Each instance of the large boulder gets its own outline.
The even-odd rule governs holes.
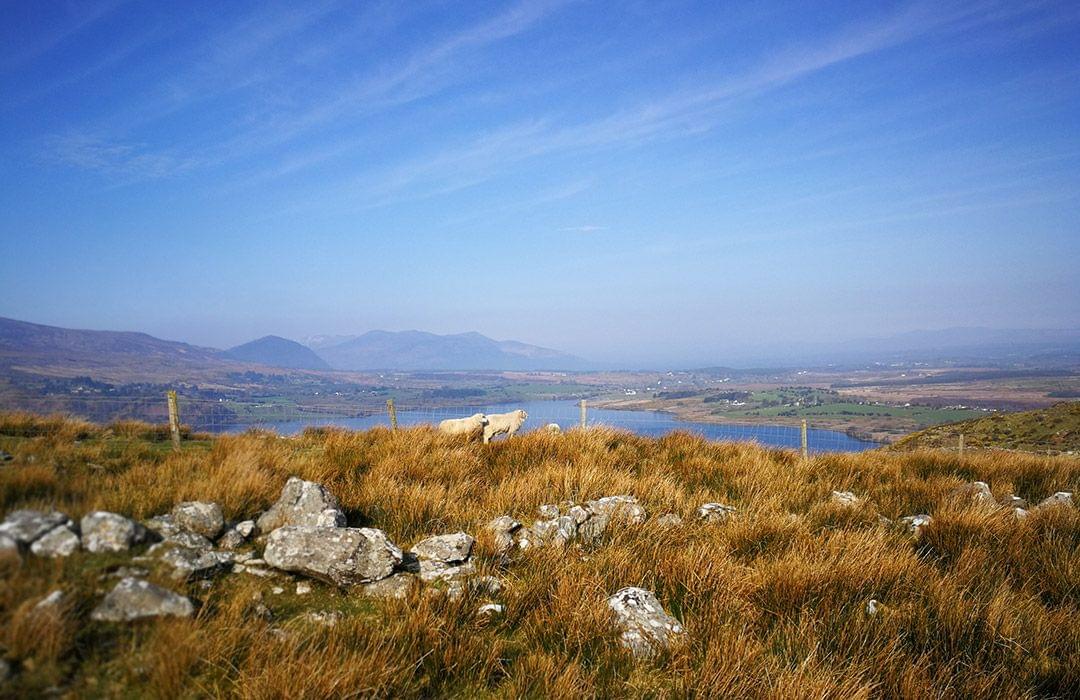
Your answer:
[[[0,535],[6,535],[21,545],[28,546],[41,537],[60,525],[71,525],[71,521],[66,514],[56,511],[47,512],[25,509],[10,512],[0,525]]]
[[[452,534],[432,536],[425,539],[414,545],[410,550],[420,559],[434,560],[449,563],[459,563],[469,559],[474,543],[474,538],[463,532],[458,532]]]
[[[80,522],[83,548],[87,551],[97,553],[126,551],[134,545],[144,542],[147,530],[139,523],[118,514],[104,511],[97,511],[85,515]]]
[[[223,511],[218,503],[190,501],[177,504],[173,509],[171,514],[176,525],[183,529],[203,536],[211,540],[216,539],[223,529],[225,524]]]
[[[669,647],[672,641],[684,632],[680,622],[668,614],[651,591],[635,587],[627,587],[618,591],[608,599],[607,603],[614,613],[617,623],[621,630],[620,643],[637,658],[648,658]]]
[[[368,528],[323,527],[302,525],[277,528],[270,533],[264,552],[266,562],[277,569],[300,573],[343,586],[372,582],[390,576],[396,566],[402,562],[403,554],[380,530]]]
[[[164,616],[189,617],[194,613],[194,607],[190,600],[185,597],[142,580],[129,577],[120,581],[91,614],[91,618],[98,621],[129,621],[138,619]]]
[[[320,484],[291,477],[287,481],[277,502],[257,519],[257,526],[260,532],[267,533],[286,526],[342,527],[347,523],[336,498]]]
[[[30,546],[30,550],[34,555],[53,558],[69,556],[79,549],[80,543],[79,537],[68,525],[64,524],[56,527],[38,539]]]

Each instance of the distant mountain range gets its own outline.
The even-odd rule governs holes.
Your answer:
[[[337,336],[315,349],[278,336],[267,336],[224,351],[156,338],[145,333],[64,329],[0,317],[0,370],[67,377],[79,373],[138,381],[162,375],[193,372],[246,370],[254,365],[296,370],[335,370],[358,371],[381,370],[569,370],[590,368],[585,360],[554,350],[515,341],[496,341],[477,333],[439,335],[417,331],[394,332],[372,331],[359,336]]]
[[[236,360],[292,369],[329,370],[333,368],[310,348],[291,340],[272,335],[267,336],[232,348],[223,353],[226,357]]]
[[[316,340],[318,354],[336,369],[360,371],[369,370],[583,370],[591,366],[586,360],[559,351],[514,341],[497,341],[475,332],[449,335],[440,335],[419,331],[388,332],[375,330],[353,337],[335,337],[332,342],[322,339]]]

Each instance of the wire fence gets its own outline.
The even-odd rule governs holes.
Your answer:
[[[234,433],[256,428],[267,429],[286,435],[298,433],[309,427],[338,427],[355,430],[390,426],[390,415],[383,399],[362,404],[342,401],[296,402],[275,400],[207,398],[179,394],[178,399],[180,420],[187,432]],[[585,417],[585,427],[606,426],[656,438],[676,430],[693,432],[712,440],[753,442],[772,447],[801,449],[802,437],[800,426],[761,424],[725,424],[685,421],[665,412],[597,408],[589,405]],[[38,415],[60,414],[102,424],[131,420],[167,426],[169,415],[165,396],[140,396],[62,395],[0,399],[0,410],[29,412]],[[397,426],[437,425],[442,420],[465,417],[477,412],[491,414],[523,409],[528,413],[522,431],[545,429],[553,423],[565,431],[581,426],[581,407],[578,401],[541,400],[499,404],[458,405],[453,407],[403,403],[394,406]],[[880,447],[878,443],[858,439],[842,432],[809,427],[806,433],[807,452],[853,452]]]

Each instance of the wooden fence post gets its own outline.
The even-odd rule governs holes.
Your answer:
[[[180,434],[180,421],[177,398],[177,394],[175,390],[168,390],[167,395],[168,413],[171,438],[174,448],[178,449],[180,446],[181,435]]]
[[[807,420],[802,418],[800,431],[801,439],[801,455],[803,459],[808,459],[808,447],[807,424]]]
[[[586,400],[582,399],[580,402],[580,427],[585,430],[587,423],[587,409]]]
[[[388,399],[386,403],[388,411],[391,428],[393,430],[397,430],[397,419],[396,410],[393,399]]]
[[[960,433],[959,436],[958,448],[959,456],[963,457],[965,446],[965,441],[964,434]]]

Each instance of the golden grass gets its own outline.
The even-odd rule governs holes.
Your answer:
[[[414,590],[405,601],[373,601],[317,583],[309,596],[294,596],[291,583],[235,575],[183,590],[201,605],[196,618],[121,625],[91,623],[88,613],[117,579],[106,576],[124,557],[78,554],[65,561],[0,561],[0,646],[16,672],[5,691],[26,697],[56,686],[75,696],[180,697],[813,697],[1076,697],[1080,692],[1080,510],[1060,508],[1036,512],[1019,522],[1008,512],[984,512],[949,495],[966,480],[986,480],[998,497],[1014,492],[1034,503],[1057,490],[1080,490],[1080,459],[1007,454],[887,453],[821,456],[804,463],[792,453],[745,444],[713,443],[682,432],[654,440],[608,429],[527,434],[489,445],[464,442],[425,428],[365,431],[311,430],[293,439],[262,432],[191,441],[174,453],[153,428],[130,424],[103,427],[22,415],[0,418],[0,447],[17,458],[0,469],[0,504],[6,509],[56,506],[74,517],[101,508],[145,519],[188,499],[217,500],[231,518],[251,517],[272,503],[291,474],[318,481],[336,493],[352,524],[379,527],[403,547],[431,534],[463,529],[478,536],[477,563],[503,580],[505,615],[483,618],[471,593],[455,601]],[[482,526],[504,512],[531,523],[540,504],[621,493],[635,494],[652,516],[675,511],[687,522],[665,530],[652,523],[610,529],[594,546],[527,550],[501,569]],[[635,662],[620,648],[603,600],[627,584],[651,588],[688,631],[681,642],[651,661]],[[728,523],[710,526],[693,521],[696,506],[714,500],[736,505],[740,513]],[[879,520],[930,512],[935,520],[918,542]],[[60,615],[35,616],[32,605],[55,587],[69,592]],[[309,610],[338,610],[344,615],[335,627],[323,628],[301,618]],[[828,502],[831,490],[852,490],[867,500],[854,509]],[[251,613],[256,596],[275,614],[271,622]],[[872,618],[864,609],[872,597],[885,607]],[[151,578],[176,590],[179,586],[155,572]]]

